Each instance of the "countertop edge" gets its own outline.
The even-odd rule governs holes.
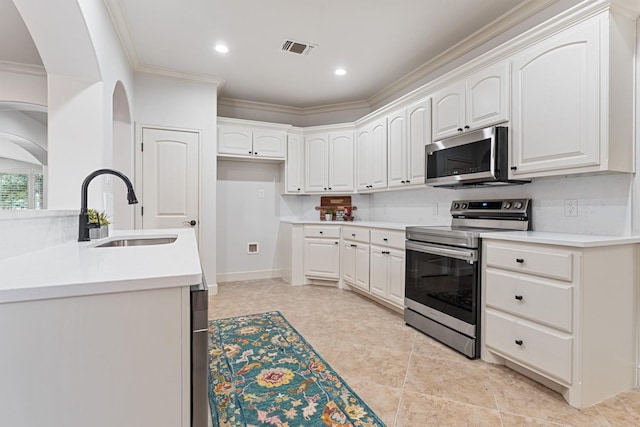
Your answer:
[[[515,231],[511,232],[491,232],[481,233],[480,237],[486,239],[520,242],[525,243],[533,243],[582,248],[612,246],[640,243],[640,236],[611,236],[589,235],[529,231],[525,232]]]

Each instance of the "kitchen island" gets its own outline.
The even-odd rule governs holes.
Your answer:
[[[0,425],[23,426],[49,425],[80,426],[188,426],[190,422],[189,362],[190,358],[190,286],[203,282],[194,231],[177,229],[117,232],[110,238],[88,242],[72,242],[0,261],[0,340],[2,347],[0,354]],[[145,238],[156,237],[177,237],[173,243],[147,246],[113,247],[95,247],[104,242],[125,237]]]

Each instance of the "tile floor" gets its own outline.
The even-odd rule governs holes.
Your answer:
[[[402,317],[352,292],[331,287],[315,286],[290,286],[280,279],[224,283],[219,285],[219,294],[210,298],[209,319],[278,310],[346,381],[388,426],[581,426],[640,426],[640,390],[629,391],[581,411],[572,408],[556,393],[506,368],[468,359],[404,324]]]

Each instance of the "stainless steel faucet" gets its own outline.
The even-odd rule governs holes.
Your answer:
[[[81,193],[81,208],[79,216],[79,234],[78,241],[90,241],[90,229],[100,227],[99,223],[94,223],[89,221],[87,206],[87,196],[89,183],[96,177],[103,174],[112,174],[122,179],[127,187],[127,197],[129,205],[138,203],[133,187],[129,179],[125,175],[118,171],[111,169],[100,169],[93,172],[86,177],[82,184]]]

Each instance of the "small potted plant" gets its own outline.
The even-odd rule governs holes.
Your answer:
[[[90,222],[101,224],[99,228],[93,228],[89,230],[91,239],[95,239],[104,238],[108,237],[108,226],[110,222],[105,212],[99,212],[94,209],[87,209]]]
[[[328,209],[326,210],[325,219],[327,221],[332,221],[333,219],[333,209]]]

